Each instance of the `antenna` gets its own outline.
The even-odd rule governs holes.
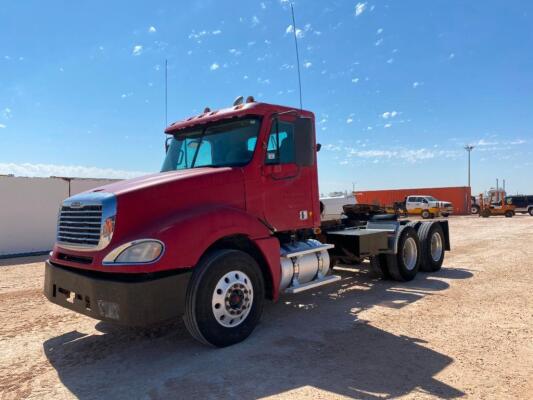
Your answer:
[[[298,81],[299,88],[299,92],[300,110],[302,110],[302,94],[301,77],[300,68],[299,53],[296,29],[295,17],[293,4],[291,1],[291,10],[293,26],[293,31],[295,43],[295,47],[297,63]]]
[[[165,59],[165,129],[168,125],[168,61],[169,60]]]

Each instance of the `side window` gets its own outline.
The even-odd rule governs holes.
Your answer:
[[[291,163],[295,163],[294,125],[293,124],[281,121],[278,121],[277,126],[278,132],[276,132],[276,123],[274,120],[268,140],[266,157],[265,162],[266,164]]]

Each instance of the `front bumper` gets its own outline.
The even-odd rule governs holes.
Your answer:
[[[187,271],[167,276],[151,276],[144,274],[131,274],[120,276],[114,274],[107,277],[105,273],[95,274],[85,271],[62,267],[46,261],[45,268],[44,294],[51,302],[85,315],[96,319],[129,326],[145,326],[177,317],[183,313],[186,292],[191,273]]]

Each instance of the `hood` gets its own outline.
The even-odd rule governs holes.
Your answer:
[[[209,175],[223,174],[228,171],[231,171],[231,168],[197,168],[178,171],[171,171],[146,175],[140,177],[124,180],[98,187],[94,189],[90,190],[90,192],[100,192],[102,191],[112,193],[118,196],[135,191],[158,187],[164,185],[170,184],[172,185],[181,181],[185,181],[194,178]]]
[[[116,197],[117,206],[115,238],[139,237],[140,231],[147,235],[153,234],[149,230],[157,225],[157,221],[170,221],[178,215],[183,215],[216,206],[225,206],[245,210],[245,192],[243,171],[239,168],[224,168],[200,168],[181,171],[172,171],[149,175],[105,185],[86,193],[96,192],[113,193]]]

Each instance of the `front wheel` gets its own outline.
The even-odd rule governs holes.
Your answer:
[[[510,210],[509,210],[505,212],[505,216],[506,218],[510,218],[514,216],[514,212]]]
[[[262,313],[264,294],[264,280],[259,266],[253,258],[243,251],[226,249],[216,251],[204,257],[195,268],[187,290],[184,320],[186,326],[191,335],[202,343],[219,347],[225,347],[242,341],[250,335],[259,321]]]
[[[529,208],[528,212],[530,216],[533,216],[533,207]]]
[[[426,219],[430,218],[430,214],[429,211],[425,210],[423,210],[421,214],[421,217],[424,219]]]

